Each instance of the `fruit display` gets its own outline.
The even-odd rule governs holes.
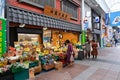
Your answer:
[[[0,67],[3,67],[7,65],[8,61],[8,60],[2,57],[0,59]]]

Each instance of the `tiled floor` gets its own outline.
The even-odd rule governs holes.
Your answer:
[[[103,48],[99,49],[99,53],[98,58],[97,60],[90,59],[86,59],[81,61],[79,60],[75,61],[75,62],[74,66],[71,66],[63,68],[61,71],[54,70],[44,73],[37,75],[35,79],[33,80],[120,80],[120,46],[116,46],[118,47]]]
[[[91,60],[76,61],[76,64],[81,64],[89,66],[89,67],[86,71],[82,72],[84,73],[84,76],[81,72],[78,77],[77,75],[73,80],[120,80],[120,46],[118,46],[116,47],[105,48],[99,49],[99,55],[97,60],[95,60],[89,59]],[[88,76],[85,75],[88,74],[88,72],[90,73],[92,73]],[[90,70],[93,69],[93,71]]]

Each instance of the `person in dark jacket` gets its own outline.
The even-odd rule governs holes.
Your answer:
[[[116,48],[117,44],[118,40],[115,38],[114,37],[115,45]]]

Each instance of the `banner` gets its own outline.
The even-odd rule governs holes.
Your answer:
[[[120,26],[120,11],[116,11],[118,12],[111,12],[109,16],[110,16],[110,26]]]
[[[106,13],[105,16],[105,25],[109,25],[109,13]]]

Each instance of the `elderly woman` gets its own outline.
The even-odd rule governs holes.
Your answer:
[[[66,40],[65,42],[67,45],[68,46],[67,51],[67,64],[70,64],[71,62],[70,58],[71,60],[71,56],[73,56],[72,52],[73,54],[73,47],[69,40]]]

